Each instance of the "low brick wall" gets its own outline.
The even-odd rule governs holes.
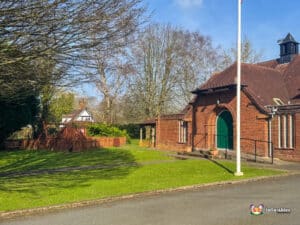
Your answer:
[[[57,150],[73,152],[79,152],[89,150],[98,147],[96,141],[90,139],[84,140],[69,140],[63,139],[55,140],[55,139],[52,141],[56,142],[55,145],[48,142],[47,149],[53,150]],[[55,147],[52,147],[53,146]]]
[[[48,138],[42,141],[36,140],[10,140],[5,142],[5,149],[11,150],[24,149],[47,149],[51,150],[72,151],[77,152],[86,150],[99,147],[99,148],[110,147],[119,147],[126,144],[126,137],[94,137],[92,138],[90,137],[84,140],[73,140],[61,138],[60,139],[56,138]]]
[[[283,160],[290,161],[300,162],[300,150],[294,149],[283,149],[285,150],[279,149],[274,149],[274,158],[278,158]]]
[[[119,147],[125,144],[126,144],[126,137],[92,137],[93,140],[97,143],[97,147]]]
[[[169,143],[165,143],[161,144],[157,144],[156,147],[157,149],[164,150],[179,152],[190,152],[192,151],[192,147],[187,145],[187,144],[171,143],[167,144]]]

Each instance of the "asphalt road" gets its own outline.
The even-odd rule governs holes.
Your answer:
[[[240,184],[235,184],[202,188],[195,190],[176,192],[145,197],[102,204],[98,206],[89,207],[65,210],[58,212],[32,216],[10,220],[0,222],[0,224],[15,225],[203,225],[244,225],[253,224],[276,225],[300,225],[300,174],[291,176]],[[291,210],[291,213],[281,214],[273,212],[264,213],[263,215],[255,216],[250,214],[249,204],[259,205],[263,203],[265,207],[272,208],[287,208]]]

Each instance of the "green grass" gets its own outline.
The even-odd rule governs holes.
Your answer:
[[[47,169],[53,169],[67,167],[100,165],[109,165],[119,163],[131,163],[148,161],[159,160],[170,160],[172,158],[160,152],[154,150],[150,150],[146,148],[142,148],[136,145],[126,145],[126,146],[119,148],[97,149],[84,152],[76,152],[72,153],[68,152],[54,152],[46,150],[40,150],[36,151],[32,150],[6,151],[0,151],[0,173],[7,172],[13,172],[38,170]]]
[[[247,167],[243,167],[244,177],[234,177],[233,172],[236,164],[226,161],[213,162],[208,160],[179,160],[169,161],[172,159],[164,153],[157,151],[152,151],[140,148],[134,145],[128,145],[119,149],[114,148],[102,150],[95,150],[82,153],[64,153],[41,151],[31,151],[1,152],[0,157],[0,173],[18,171],[27,171],[41,169],[48,169],[67,166],[90,165],[97,165],[101,164],[106,165],[113,164],[117,162],[122,162],[125,164],[103,169],[97,169],[38,175],[32,176],[21,176],[17,177],[7,176],[0,176],[0,211],[5,211],[29,208],[86,200],[96,199],[133,193],[184,186],[188,185],[208,183],[217,181],[232,180],[261,176],[272,175],[282,173],[278,171],[266,170]]]

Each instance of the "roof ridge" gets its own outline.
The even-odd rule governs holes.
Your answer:
[[[275,69],[278,65],[281,65],[279,64],[274,68],[261,65],[257,64],[248,64],[252,66],[258,67],[265,70],[275,71],[281,73],[279,70]]]
[[[269,60],[268,60],[260,62],[259,62],[253,64],[259,64],[257,65],[265,63],[272,62],[274,61],[275,63],[276,59],[271,59]]]

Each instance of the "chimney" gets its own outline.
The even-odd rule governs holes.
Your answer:
[[[87,101],[83,98],[79,100],[79,106],[80,110],[82,110],[86,109]]]
[[[286,37],[282,40],[279,41],[280,49],[280,58],[276,60],[281,64],[291,62],[294,56],[298,54],[298,46],[299,44],[289,32]]]

